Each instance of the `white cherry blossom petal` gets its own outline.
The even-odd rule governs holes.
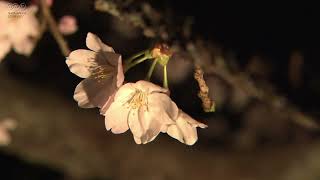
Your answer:
[[[183,120],[179,119],[180,120],[177,120],[175,125],[172,125],[168,127],[168,135],[178,140],[183,143],[187,144],[188,145],[192,145],[196,142],[198,138],[197,136],[197,132],[196,128],[191,125],[187,122]]]
[[[175,123],[173,119],[178,118],[178,108],[168,95],[160,92],[162,89],[151,83],[143,83],[141,80],[138,85],[135,83],[128,83],[119,88],[119,89],[115,95],[114,101],[106,112],[106,123],[111,120],[113,122],[110,117],[118,116],[122,116],[127,118],[127,123],[133,135],[136,142],[145,144],[154,140],[159,133],[167,126],[171,124]],[[122,106],[118,106],[118,112],[115,111],[113,107],[116,106],[112,104],[122,104]],[[113,113],[117,113],[117,115],[112,115]],[[112,128],[109,125],[108,128]],[[151,89],[150,92],[147,90]],[[117,117],[118,119],[121,117]]]
[[[77,101],[79,107],[86,108],[91,108],[95,107],[89,100],[89,98],[83,87],[83,84],[81,83],[79,83],[76,88],[74,94],[73,98]]]
[[[163,119],[168,123],[169,123],[173,122],[171,121],[177,118],[179,114],[179,109],[177,106],[170,98],[167,94],[159,93],[153,93],[149,95],[149,98],[148,103],[150,107],[149,109],[155,113],[160,113],[160,112],[165,114],[169,116],[165,117],[167,119]]]
[[[120,57],[118,60],[118,64],[117,68],[118,66],[117,73],[117,86],[119,89],[120,85],[121,87],[123,83],[125,78],[122,64],[122,60]]]
[[[108,109],[116,96],[115,94],[119,87],[121,87],[124,81],[124,73],[123,71],[121,55],[114,52],[110,50],[110,47],[102,43],[102,41],[95,35],[88,32],[86,41],[87,45],[90,50],[80,49],[72,51],[66,61],[66,65],[67,64],[71,72],[82,78],[86,78],[76,87],[74,95],[74,99],[77,101],[79,106],[85,108],[100,107],[100,114],[106,114]]]
[[[167,131],[168,135],[178,140],[183,143],[187,144],[188,145],[193,145],[198,139],[196,127],[205,128],[208,126],[204,124],[199,122],[198,122],[182,111],[180,110],[178,118],[176,120],[176,124],[171,125],[169,126]]]
[[[164,93],[168,94],[169,92],[169,90],[167,89],[150,82],[144,80],[140,80],[135,83],[135,87],[138,89],[142,89],[140,90],[150,93],[156,92],[160,93]]]
[[[145,144],[150,142],[154,140],[159,134],[160,133],[163,126],[169,126],[167,125],[174,122],[169,119],[168,115],[160,113],[156,114],[157,113],[150,111],[152,110],[146,111],[145,112],[146,108],[144,107],[139,109],[138,113],[136,113],[132,115],[130,115],[129,124],[130,129],[134,135],[135,138],[140,139],[141,143]]]
[[[100,61],[99,64],[105,64],[113,67],[117,67],[118,66],[118,62],[121,61],[122,63],[121,59],[122,59],[121,55],[116,53],[110,52],[105,52],[101,51],[97,53],[97,59]]]
[[[103,107],[100,111],[100,113],[105,115],[106,126],[107,130],[114,129],[116,129],[111,132],[122,132],[123,128],[124,127],[129,127],[128,123],[131,110],[128,103],[133,96],[136,91],[137,90],[133,87],[134,83],[126,83],[118,89],[118,90],[115,94],[113,99],[113,103],[110,104],[108,108]],[[127,125],[125,125],[121,123],[125,123]]]
[[[181,110],[180,111],[180,115],[178,119],[182,119],[185,120],[193,127],[207,128],[208,126],[195,120],[192,118],[187,114]]]
[[[100,113],[101,115],[105,115],[106,111],[108,110],[112,103],[113,103],[116,92],[114,92],[109,98],[107,102],[100,108]]]
[[[148,96],[148,107],[141,107],[139,110],[139,122],[133,122],[133,124],[143,125],[143,128],[136,129],[130,125],[130,120],[129,122],[129,126],[133,134],[138,138],[140,137],[143,144],[150,142],[156,138],[160,132],[163,132],[165,128],[174,123],[173,119],[177,118],[178,114],[178,108],[174,102],[166,94],[160,93],[155,93]]]
[[[95,61],[95,59],[97,55],[95,52],[87,50],[81,49],[73,51],[72,51],[66,61],[66,63],[68,66],[71,72],[78,76],[82,78],[86,78],[90,76],[91,75],[90,68],[93,68],[97,66],[97,64]]]
[[[111,77],[107,77],[101,80],[100,79],[96,79],[94,76],[86,79],[79,83],[75,89],[74,98],[78,103],[79,106],[85,108],[99,107],[99,108],[103,107],[112,95],[113,94],[116,87],[114,77],[110,76]]]
[[[142,144],[141,138],[139,138],[135,136],[133,136],[134,138],[135,143],[138,144]]]
[[[127,83],[125,84],[119,88],[115,95],[115,101],[118,101],[124,104],[124,103],[128,102],[131,97],[132,99],[132,97],[137,90],[134,86],[134,83]]]
[[[107,130],[111,130],[113,133],[117,134],[126,132],[129,128],[128,123],[128,117],[130,110],[129,108],[125,108],[122,102],[115,102],[111,104],[107,111],[105,115],[105,122],[106,128]]]
[[[183,143],[184,143],[183,135],[177,125],[178,124],[174,124],[169,126],[168,127],[166,131],[167,134],[172,137],[178,140]]]
[[[92,50],[96,52],[103,51],[110,52],[114,52],[113,48],[112,47],[107,45],[103,43],[99,37],[94,34],[90,32],[87,34],[86,43],[87,47]]]

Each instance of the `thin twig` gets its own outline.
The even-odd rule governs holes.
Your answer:
[[[50,31],[57,42],[64,56],[68,56],[70,53],[71,52],[69,47],[67,43],[60,32],[57,26],[57,24],[54,18],[51,13],[50,9],[46,3],[46,0],[41,0],[41,6],[42,12],[44,17],[47,21],[49,28]]]
[[[215,110],[215,106],[214,102],[210,99],[209,94],[209,88],[206,83],[203,76],[204,74],[204,72],[200,65],[199,61],[197,57],[198,55],[194,45],[190,44],[187,47],[188,51],[192,52],[190,54],[193,59],[192,58],[192,63],[193,63],[195,68],[194,73],[194,77],[197,82],[198,82],[199,90],[198,97],[201,99],[202,103],[202,107],[205,112],[214,112]]]
[[[198,95],[199,97],[202,101],[202,106],[205,112],[212,112],[215,110],[215,106],[213,101],[210,99],[209,94],[209,89],[203,77],[204,73],[200,66],[199,65],[195,65],[195,68],[194,77],[197,81],[200,89]]]

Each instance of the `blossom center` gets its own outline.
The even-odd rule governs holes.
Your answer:
[[[147,93],[140,90],[136,90],[136,91],[133,96],[129,99],[127,103],[128,103],[129,107],[132,109],[137,109],[143,106],[148,106],[148,100]]]
[[[93,77],[99,81],[110,77],[113,74],[114,70],[112,67],[104,66],[98,66],[91,68],[92,74]]]

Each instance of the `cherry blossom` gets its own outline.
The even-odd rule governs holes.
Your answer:
[[[198,139],[196,127],[205,128],[208,126],[195,120],[181,110],[180,109],[178,117],[175,121],[175,124],[170,125],[167,130],[167,134],[183,143],[184,143],[188,145],[193,145]]]
[[[124,78],[121,55],[114,52],[113,48],[103,43],[99,37],[94,34],[89,32],[86,39],[86,45],[91,50],[79,49],[71,52],[67,58],[66,62],[71,72],[82,78],[86,78],[78,84],[75,90],[74,94],[74,98],[78,103],[79,107],[87,108],[100,107],[102,113],[106,111],[113,99],[114,94],[119,87],[123,84]]]
[[[154,140],[160,132],[168,132],[169,135],[187,144],[193,144],[197,139],[197,133],[194,132],[196,127],[206,127],[206,125],[199,123],[181,111],[177,106],[170,98],[168,89],[159,86],[147,81],[141,80],[135,83],[128,83],[119,88],[115,95],[113,102],[105,113],[105,117],[106,129],[111,131],[116,134],[123,133],[130,129],[137,144],[145,144]]]

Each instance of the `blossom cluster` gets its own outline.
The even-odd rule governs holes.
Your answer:
[[[167,82],[164,80],[164,88],[146,80],[140,80],[136,82],[125,82],[125,72],[132,67],[146,59],[150,59],[154,61],[148,73],[149,79],[157,62],[165,68],[171,54],[168,52],[168,47],[157,46],[151,50],[135,56],[124,63],[122,61],[122,56],[114,51],[112,47],[102,42],[98,36],[89,32],[86,39],[86,44],[89,50],[84,49],[80,49],[72,51],[65,61],[72,73],[84,79],[75,87],[74,98],[80,107],[85,108],[99,107],[101,115],[105,115],[105,125],[107,130],[115,134],[123,133],[129,130],[132,132],[134,140],[137,144],[145,144],[153,141],[160,133],[165,133],[183,143],[190,145],[194,145],[198,138],[197,133],[197,127],[206,128],[206,125],[195,120],[180,109],[170,97],[170,92],[167,86]]]

